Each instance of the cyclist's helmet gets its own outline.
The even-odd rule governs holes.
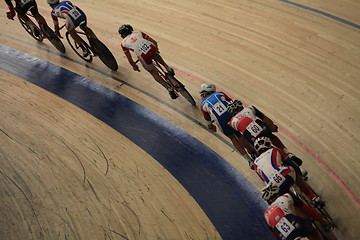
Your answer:
[[[214,84],[210,83],[205,83],[201,85],[199,92],[201,97],[203,97],[204,94],[208,93],[212,93],[216,91],[216,86]]]
[[[59,3],[59,0],[47,0],[47,2],[49,5],[53,5]]]
[[[272,144],[270,138],[266,137],[260,137],[256,139],[254,143],[254,147],[257,152],[261,151],[262,150],[266,150],[271,148],[272,146]]]
[[[242,102],[238,100],[234,100],[230,101],[230,102],[227,107],[227,111],[231,114],[234,115],[243,109]]]
[[[122,37],[126,37],[127,36],[133,32],[133,30],[132,26],[128,24],[125,24],[121,26],[120,27],[118,31],[118,32]]]
[[[279,196],[280,188],[272,183],[273,182],[269,182],[261,191],[262,197],[265,201],[271,202],[273,201]]]

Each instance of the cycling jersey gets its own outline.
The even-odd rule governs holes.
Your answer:
[[[280,194],[286,192],[289,188],[294,183],[296,178],[296,174],[292,167],[288,166],[284,166],[283,161],[286,157],[286,154],[280,149],[275,147],[267,150],[254,160],[254,167],[257,173],[265,183],[272,183],[280,188]]]
[[[232,116],[227,110],[227,107],[229,103],[232,99],[228,97],[225,93],[221,92],[215,92],[210,95],[206,97],[202,100],[200,109],[203,114],[205,120],[206,120],[207,124],[210,124],[212,120],[213,120],[222,132],[227,136],[234,134],[234,130],[228,125],[228,123]]]
[[[256,138],[261,137],[270,137],[272,134],[270,128],[260,119],[256,116],[256,109],[253,105],[248,107],[244,108],[238,113],[229,121],[229,125],[234,129],[238,131],[243,134],[244,137],[252,144],[255,142]]]
[[[69,1],[64,1],[54,7],[51,13],[54,20],[54,21],[58,21],[56,20],[59,16],[59,18],[66,19],[66,23],[65,25],[67,30],[71,30],[81,25],[81,24],[85,24],[86,26],[86,16],[84,12]]]
[[[296,207],[297,205],[292,197],[288,192],[275,200],[267,209],[264,214],[264,217],[268,225],[272,230],[278,239],[285,240],[293,240],[298,237],[303,237],[308,236],[309,229],[311,229],[310,223],[309,223],[304,219],[296,215],[295,205]]]
[[[152,66],[152,58],[157,51],[158,50],[157,48],[151,41],[147,40],[148,35],[144,33],[139,31],[135,31],[130,34],[123,39],[121,44],[122,50],[123,48],[124,53],[128,52],[129,50],[134,52],[135,54],[139,59],[146,70],[151,70]]]

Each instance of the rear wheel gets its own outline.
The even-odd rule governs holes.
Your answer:
[[[66,38],[69,44],[76,54],[81,58],[87,62],[92,62],[93,58],[91,51],[91,48],[88,43],[84,41],[81,37],[82,36],[78,36],[81,38],[82,42],[82,44],[85,50],[89,53],[87,56],[83,55],[84,53],[83,49],[78,45],[70,35],[69,32],[66,32]]]
[[[107,67],[114,71],[115,71],[118,69],[118,65],[116,60],[115,58],[109,49],[98,39],[94,38],[90,38],[89,40],[90,42],[93,47],[94,52]]]
[[[315,205],[313,201],[306,196],[307,195],[302,192],[301,192],[298,186],[294,186],[292,187],[291,188],[292,192],[298,197],[306,204],[313,208],[315,210],[325,219],[330,223],[329,228],[331,225],[332,229],[326,229],[326,227],[325,226],[317,221],[313,221],[313,226],[318,229],[322,236],[327,240],[335,240],[338,238],[334,235],[337,231],[336,227],[335,229],[335,224],[333,220],[323,205],[321,208],[321,206]]]
[[[169,75],[167,75],[167,76],[177,91],[190,103],[195,106],[196,104],[195,100],[194,99],[190,93],[187,90],[183,84],[174,77]]]
[[[41,32],[39,28],[40,27],[37,27],[35,23],[32,21],[31,20],[27,23],[19,17],[19,15],[18,14],[18,18],[23,28],[36,40],[40,42],[42,42],[44,37]]]

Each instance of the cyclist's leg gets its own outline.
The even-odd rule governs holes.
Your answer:
[[[166,68],[167,72],[173,75],[174,75],[174,70],[166,64],[164,60],[161,56],[160,54],[156,53],[155,52],[154,58],[155,60]]]
[[[172,99],[176,99],[178,96],[174,90],[173,90],[172,86],[165,81],[164,80],[159,74],[157,70],[154,67],[152,61],[152,57],[146,58],[148,59],[144,59],[141,57],[139,57],[139,59],[141,63],[145,70],[147,70],[157,82],[163,86],[168,91],[170,96]]]
[[[168,89],[169,87],[168,83],[164,81],[164,79],[160,76],[158,72],[153,65],[152,58],[152,56],[148,56],[143,58],[142,56],[138,56],[139,60],[145,70],[149,72],[155,80],[165,88]]]
[[[45,26],[47,25],[46,21],[43,16],[39,13],[38,9],[37,4],[34,0],[33,2],[30,2],[31,6],[30,5],[29,9],[31,13],[35,18],[39,25],[41,30],[44,32],[45,32],[45,30],[43,26]]]
[[[93,31],[92,30],[92,29],[86,26],[85,26],[84,30],[83,28],[84,32],[88,35],[86,36],[89,36],[89,38],[97,39],[97,37]]]
[[[155,69],[150,69],[152,70],[147,70],[157,82],[163,86],[163,87],[168,88],[168,84],[163,80],[159,74]]]
[[[303,193],[305,193],[309,198],[315,202],[318,202],[318,204],[323,205],[326,203],[322,200],[321,200],[319,196],[315,194],[313,190],[312,190],[308,184],[300,174],[296,174],[296,183],[297,185]]]
[[[68,31],[70,35],[74,40],[78,46],[82,46],[82,40],[76,32],[74,28],[70,30],[68,28]]]

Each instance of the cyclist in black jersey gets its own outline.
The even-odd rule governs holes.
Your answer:
[[[5,0],[5,1],[8,6],[9,10],[10,11],[6,13],[8,18],[8,19],[13,20],[16,14],[17,13],[20,18],[27,23],[31,22],[30,21],[30,20],[26,13],[30,11],[38,23],[43,32],[45,33],[47,31],[44,31],[45,27],[47,24],[43,16],[39,13],[36,1],[34,0],[14,0],[16,5],[14,6],[12,2],[12,0]],[[32,29],[37,36],[41,34],[36,29]],[[33,25],[29,24],[27,25],[31,26]]]

